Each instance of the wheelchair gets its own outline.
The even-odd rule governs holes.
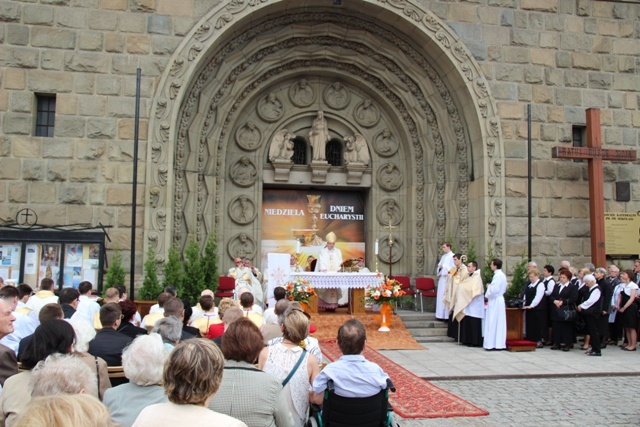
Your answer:
[[[391,380],[387,378],[387,388],[372,396],[363,398],[348,398],[336,395],[333,381],[329,380],[324,395],[322,408],[315,404],[310,405],[307,427],[399,427],[393,416],[393,410],[388,400],[389,392],[395,392],[396,390]]]

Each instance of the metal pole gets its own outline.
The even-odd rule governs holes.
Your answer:
[[[531,261],[532,259],[532,136],[531,113],[531,104],[527,104],[527,115],[528,133],[527,137],[528,141],[528,260]]]
[[[139,67],[136,72],[136,86],[135,107],[134,130],[134,151],[133,155],[132,204],[131,235],[130,264],[130,285],[129,298],[133,300],[135,297],[134,293],[135,259],[136,234],[137,186],[138,152],[139,132],[139,123],[141,75],[141,70]]]

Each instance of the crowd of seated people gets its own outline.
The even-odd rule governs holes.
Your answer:
[[[205,291],[195,307],[164,291],[159,298],[158,317],[140,328],[136,304],[125,299],[105,301],[97,313],[101,328],[97,332],[92,318],[78,314],[83,294],[68,293],[62,300],[76,312],[63,308],[60,302],[52,301],[49,284],[45,282],[32,305],[20,295],[27,290],[0,290],[0,340],[8,336],[16,349],[0,344],[0,426],[115,425],[127,426],[209,424],[233,426],[303,426],[306,422],[310,403],[321,403],[329,381],[335,386],[335,393],[350,398],[372,396],[387,387],[387,376],[379,366],[366,360],[362,354],[366,337],[365,327],[355,318],[344,323],[338,331],[337,342],[344,356],[322,369],[323,357],[318,341],[309,335],[311,320],[300,304],[286,300],[280,288],[273,291],[279,298],[274,307],[254,316],[254,299],[243,294],[237,300],[224,298],[216,305],[213,297]],[[576,325],[581,322],[589,339],[583,342],[583,348],[589,355],[601,355],[601,348],[621,342],[623,351],[636,351],[638,320],[638,281],[640,265],[637,261],[635,270],[620,271],[617,266],[573,270],[564,263],[557,271],[548,264],[541,271],[531,262],[524,295],[527,318],[527,334],[542,346],[569,351],[575,344],[579,335]],[[18,335],[13,325],[21,315],[25,320]],[[120,377],[109,375],[109,368],[122,369]],[[570,316],[563,313],[569,309],[577,312]]]

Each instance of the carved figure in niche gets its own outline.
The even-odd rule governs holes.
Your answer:
[[[378,177],[379,183],[384,189],[389,190],[395,190],[401,185],[402,181],[402,174],[398,167],[392,163],[388,163],[380,169]]]
[[[313,89],[306,79],[302,79],[291,86],[289,94],[291,100],[294,105],[302,107],[310,105],[315,99],[315,94]]]
[[[231,170],[230,175],[233,181],[237,184],[241,186],[248,186],[252,184],[255,180],[257,173],[255,168],[248,157],[245,156],[233,165]]]
[[[375,125],[379,119],[379,113],[378,109],[372,102],[372,101],[367,99],[362,102],[356,109],[355,116],[356,120],[362,125],[368,127]]]
[[[228,213],[233,221],[239,224],[246,224],[252,221],[255,215],[255,207],[254,203],[250,200],[248,196],[243,194],[232,199],[228,207]]]
[[[276,161],[290,161],[290,160],[294,153],[294,141],[295,135],[290,133],[285,128],[275,133],[270,145],[269,154],[269,161],[273,162]]]
[[[324,99],[327,104],[331,107],[335,109],[340,109],[345,108],[348,104],[350,100],[350,96],[348,91],[344,85],[340,82],[335,82],[328,86],[325,90],[324,95]]]
[[[326,155],[325,151],[326,145],[330,138],[327,121],[324,118],[323,111],[319,110],[316,118],[313,122],[312,128],[309,134],[309,139],[312,149],[312,160],[326,160]]]
[[[390,130],[385,128],[377,137],[375,146],[376,150],[380,155],[385,156],[390,156],[394,154],[398,150],[398,146],[394,139]]]
[[[258,148],[260,140],[261,135],[259,130],[253,122],[249,121],[239,128],[236,133],[236,141],[238,145],[242,148],[246,150],[252,151]]]
[[[388,226],[390,222],[392,226],[397,226],[402,221],[403,215],[402,209],[398,203],[393,199],[384,199],[380,204],[378,208],[377,217],[380,224],[384,226]]]
[[[241,232],[232,239],[229,243],[229,253],[233,258],[238,257],[242,258],[247,257],[252,258],[254,250],[254,246],[253,242],[249,236],[245,233]]]
[[[345,137],[345,151],[344,155],[345,165],[357,163],[368,166],[370,162],[370,158],[367,147],[367,143],[364,137],[360,134],[354,134],[356,135]]]
[[[402,243],[398,239],[394,234],[393,239],[393,245],[391,246],[391,258],[390,256],[389,242],[388,235],[379,239],[379,260],[385,263],[389,263],[390,257],[391,259],[391,263],[395,263],[399,261],[402,257],[404,253],[404,248]]]
[[[277,121],[281,117],[283,113],[283,106],[282,102],[278,99],[275,93],[269,93],[266,97],[261,100],[258,106],[258,114],[263,120],[271,122]]]

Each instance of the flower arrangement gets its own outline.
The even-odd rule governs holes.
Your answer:
[[[401,284],[396,280],[387,278],[384,282],[368,286],[365,290],[365,304],[377,304],[379,305],[385,302],[388,302],[394,305],[404,297],[405,293],[401,288]]]
[[[290,301],[294,301],[301,302],[308,304],[310,298],[317,294],[309,281],[301,277],[297,277],[292,281],[288,282],[285,287],[287,297]]]

